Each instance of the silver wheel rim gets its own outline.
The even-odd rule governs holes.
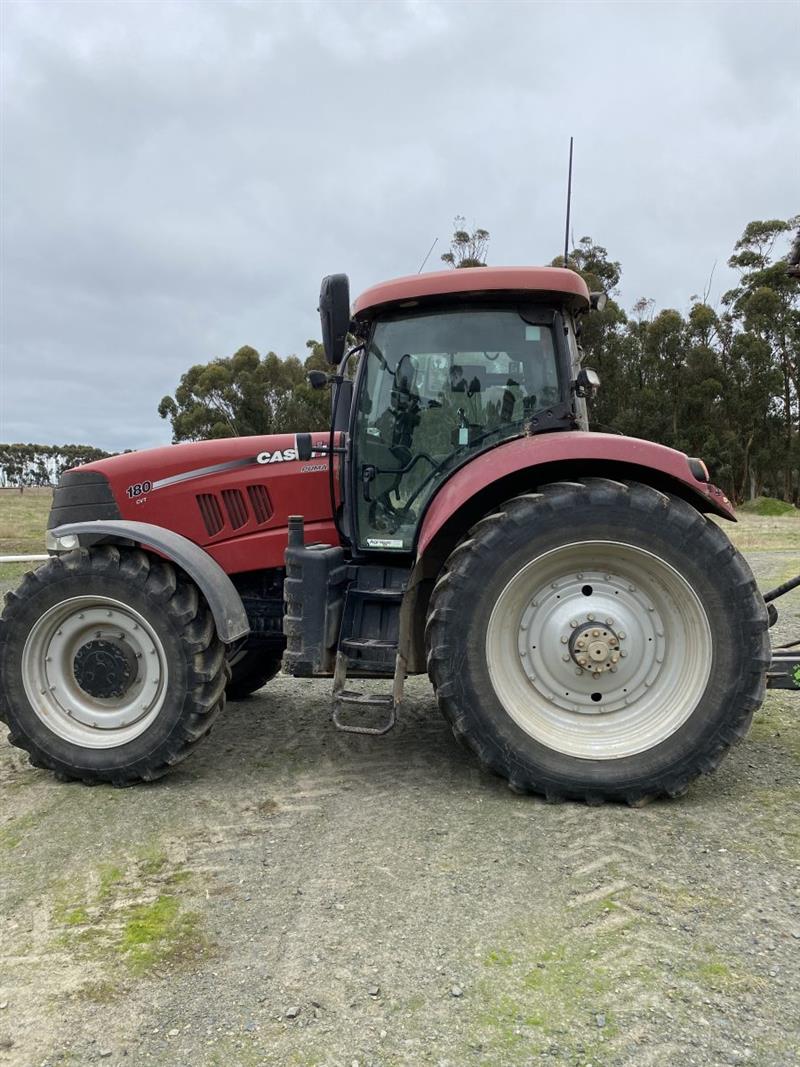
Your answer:
[[[671,736],[688,720],[704,694],[710,674],[713,648],[710,626],[699,598],[685,579],[665,561],[643,549],[619,542],[588,541],[569,544],[552,550],[527,563],[505,586],[492,611],[486,634],[487,664],[494,691],[510,717],[535,740],[565,755],[594,760],[620,759],[651,749]]]
[[[67,599],[52,607],[36,621],[27,638],[22,657],[22,676],[26,695],[34,712],[47,728],[62,739],[84,748],[104,749],[122,746],[144,733],[157,717],[166,698],[168,674],[167,661],[161,640],[147,620],[129,606],[112,598],[87,596]],[[113,646],[125,664],[126,676],[124,693],[106,698],[92,695],[80,685],[76,676],[76,659],[95,643]]]

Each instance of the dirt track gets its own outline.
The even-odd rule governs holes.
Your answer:
[[[300,684],[281,677],[250,701],[235,704],[199,752],[157,786],[121,791],[61,784],[28,766],[21,753],[0,742],[2,916],[0,920],[0,1064],[314,1065],[477,1064],[503,1065],[798,1064],[800,1055],[800,700],[771,694],[747,742],[684,799],[643,808],[556,806],[512,795],[500,781],[482,776],[440,720],[427,680],[412,679],[398,729],[382,740],[339,735],[329,722],[329,683]],[[746,524],[738,536],[765,586],[786,576],[799,555]],[[784,608],[781,633],[800,622],[800,595]]]

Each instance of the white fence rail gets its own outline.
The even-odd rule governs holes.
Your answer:
[[[40,562],[48,560],[51,557],[47,554],[38,554],[34,555],[10,555],[0,556],[0,564],[8,563],[31,562]]]

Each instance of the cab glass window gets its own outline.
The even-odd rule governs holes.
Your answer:
[[[358,539],[361,547],[409,551],[425,505],[442,480],[464,459],[517,433],[526,418],[559,402],[561,394],[551,312],[541,309],[522,310],[506,307],[444,310],[389,318],[377,322],[367,349],[354,430]]]

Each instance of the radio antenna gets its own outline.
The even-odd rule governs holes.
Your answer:
[[[428,252],[422,262],[419,268],[417,273],[420,274],[432,252],[435,246],[438,241],[438,237],[436,237],[433,242]]]
[[[569,154],[568,179],[566,210],[566,221],[565,232],[564,255],[564,268],[568,266],[569,237],[570,229],[571,193],[573,155],[573,136],[570,137]]]

